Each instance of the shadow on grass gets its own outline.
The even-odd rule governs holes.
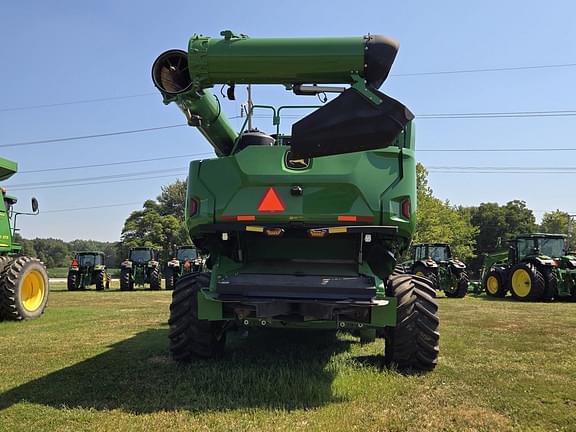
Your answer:
[[[167,355],[167,329],[151,329],[111,346],[109,351],[22,385],[0,395],[0,411],[20,402],[25,401],[55,407],[81,408],[103,410],[117,409],[137,413],[147,413],[165,410],[185,410],[197,412],[243,408],[293,409],[312,408],[339,400],[332,395],[331,385],[336,371],[329,361],[334,354],[348,349],[350,342],[339,340],[333,333],[308,331],[264,330],[253,331],[246,338],[232,337],[228,344],[225,358],[217,361],[198,360],[186,365],[175,364]]]

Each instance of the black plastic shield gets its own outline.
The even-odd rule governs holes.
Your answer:
[[[379,104],[375,104],[353,88],[349,88],[336,98],[327,104],[294,124],[292,128],[291,149],[294,158],[302,158],[332,155],[384,148],[392,144],[395,139],[409,121],[414,118],[413,114],[401,103],[374,89],[369,90],[383,101]]]

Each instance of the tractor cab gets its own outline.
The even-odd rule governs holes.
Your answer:
[[[198,254],[196,248],[193,246],[182,246],[178,248],[176,255],[176,259],[183,262],[184,261],[188,260],[189,261],[193,261],[197,259],[198,258]]]
[[[514,264],[536,258],[547,259],[559,258],[565,255],[566,241],[566,235],[558,234],[535,233],[533,234],[518,235],[515,239],[509,241],[510,246],[509,251],[509,260]]]
[[[120,280],[120,289],[123,291],[134,289],[134,285],[142,286],[146,284],[150,284],[150,289],[158,291],[161,287],[161,279],[160,264],[158,260],[158,253],[155,249],[148,247],[136,247],[130,249],[128,258],[121,263]]]
[[[141,264],[139,265],[145,264],[151,261],[156,261],[156,252],[151,248],[132,248],[129,253],[129,260],[136,264]]]
[[[96,290],[108,289],[110,284],[110,277],[107,272],[105,264],[105,256],[103,252],[95,251],[82,251],[76,253],[70,265],[67,278],[67,287],[69,291],[74,291],[86,288],[91,285],[96,285]]]
[[[430,259],[436,262],[445,262],[449,261],[452,257],[451,249],[449,245],[445,243],[425,243],[423,244],[418,244],[414,245],[413,253],[414,257],[414,261],[426,260]]]

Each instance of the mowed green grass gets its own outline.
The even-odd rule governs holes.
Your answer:
[[[68,292],[61,285],[52,291],[49,307],[42,319],[18,323],[0,323],[0,431],[205,431],[299,431],[439,431],[576,430],[576,303],[526,304],[469,297],[462,300],[440,298],[441,332],[441,354],[437,370],[426,375],[405,375],[382,368],[379,355],[383,350],[382,340],[361,346],[354,337],[320,332],[252,331],[247,335],[233,334],[228,341],[226,357],[220,361],[196,361],[185,367],[170,361],[167,350],[167,319],[171,293],[146,291]]]

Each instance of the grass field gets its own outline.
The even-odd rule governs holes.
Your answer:
[[[66,278],[68,274],[69,268],[70,267],[54,267],[52,268],[48,268],[47,270],[49,277],[54,278]],[[108,274],[112,277],[119,277],[120,269],[118,268],[108,268],[107,270]]]
[[[184,430],[249,431],[294,430],[343,431],[439,431],[576,430],[576,303],[526,304],[469,297],[462,300],[439,298],[441,319],[441,356],[437,370],[425,376],[407,376],[381,368],[378,355],[382,352],[382,340],[362,346],[351,336],[340,334],[254,331],[247,335],[234,334],[229,340],[226,357],[220,362],[197,361],[185,367],[172,363],[167,354],[167,318],[171,293],[146,291],[66,292],[62,285],[54,287],[46,314],[39,320],[17,323],[0,323],[0,431],[163,431]]]

